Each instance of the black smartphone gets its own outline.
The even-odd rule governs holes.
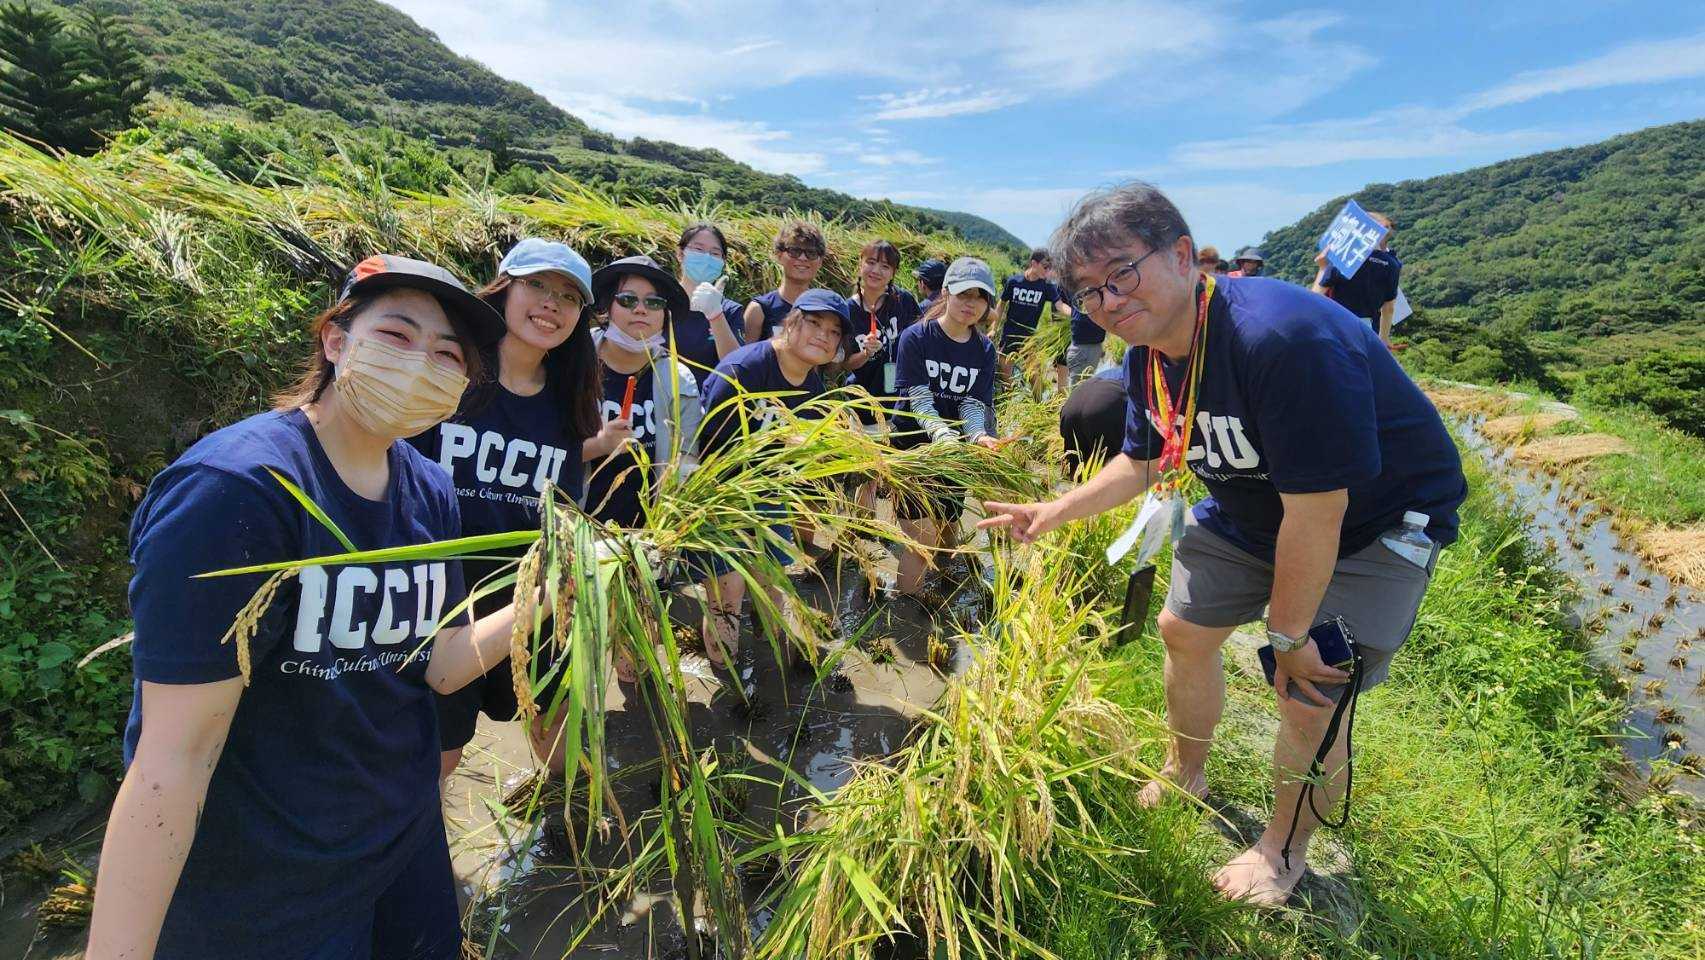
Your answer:
[[[1353,635],[1341,619],[1335,617],[1310,628],[1309,637],[1315,641],[1323,663],[1348,672],[1356,657],[1356,649]],[[1268,685],[1274,684],[1276,661],[1273,648],[1269,643],[1259,648],[1258,654]]]

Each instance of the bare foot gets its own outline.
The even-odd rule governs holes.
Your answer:
[[[1137,800],[1138,806],[1144,809],[1152,809],[1169,797],[1175,796],[1180,789],[1198,799],[1204,799],[1207,791],[1204,773],[1199,771],[1181,778],[1177,772],[1163,768],[1159,777],[1148,782],[1139,793]]]
[[[739,610],[709,606],[706,612],[703,629],[703,635],[706,657],[714,668],[728,669],[728,661],[738,648],[740,620]]]
[[[1306,871],[1306,864],[1301,851],[1293,851],[1290,861],[1291,868],[1286,871],[1282,855],[1257,844],[1236,857],[1214,875],[1213,883],[1223,896],[1263,909],[1279,909],[1285,904]]]

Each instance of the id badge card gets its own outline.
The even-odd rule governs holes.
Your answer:
[[[1185,509],[1183,499],[1175,489],[1157,493],[1152,488],[1147,494],[1132,524],[1105,550],[1109,564],[1116,564],[1135,547],[1136,554],[1135,565],[1140,567],[1148,565],[1164,545],[1177,541],[1183,534]]]
[[[892,362],[884,363],[883,376],[883,390],[885,395],[891,396],[895,394],[897,387],[897,363]]]

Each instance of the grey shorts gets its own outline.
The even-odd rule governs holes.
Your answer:
[[[1376,539],[1374,543],[1338,561],[1314,622],[1319,623],[1335,617],[1342,618],[1360,648],[1363,664],[1362,689],[1367,690],[1387,678],[1392,658],[1410,634],[1438,558],[1437,546],[1425,570],[1393,553]],[[1261,619],[1271,596],[1273,566],[1198,525],[1193,515],[1188,515],[1184,534],[1176,546],[1165,608],[1178,618],[1202,627],[1234,627]],[[1336,700],[1346,686],[1318,686],[1322,693]]]
[[[1069,378],[1073,382],[1088,377],[1094,373],[1102,358],[1104,350],[1104,344],[1082,344],[1072,343],[1067,349],[1065,356]]]

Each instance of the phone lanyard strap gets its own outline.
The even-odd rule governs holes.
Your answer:
[[[1337,703],[1321,743],[1313,759],[1298,796],[1291,824],[1281,851],[1286,871],[1290,870],[1290,853],[1304,803],[1322,825],[1337,829],[1344,827],[1349,821],[1351,796],[1353,785],[1353,725],[1363,672],[1363,660],[1358,648],[1352,647],[1352,666],[1347,690]],[[1319,811],[1314,802],[1314,787],[1324,776],[1324,764],[1336,740],[1342,723],[1346,744],[1346,779],[1341,818],[1333,821]]]

